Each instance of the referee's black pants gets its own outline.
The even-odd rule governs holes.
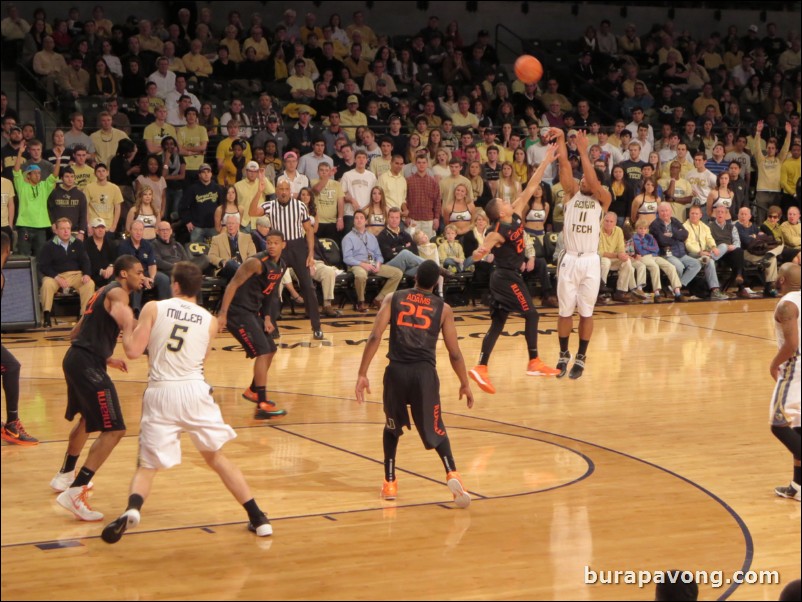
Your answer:
[[[292,241],[288,241],[282,257],[287,265],[293,269],[299,282],[301,289],[301,296],[304,298],[305,308],[309,315],[313,331],[317,331],[321,330],[321,325],[320,316],[315,286],[306,263],[308,256],[308,247],[306,238],[301,238]],[[279,306],[282,301],[278,300]]]

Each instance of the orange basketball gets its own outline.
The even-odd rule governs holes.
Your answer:
[[[522,55],[515,61],[514,70],[518,79],[526,84],[533,84],[538,82],[543,76],[543,67],[540,61],[536,58],[530,55]]]

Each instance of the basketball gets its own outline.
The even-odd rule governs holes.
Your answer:
[[[533,84],[538,82],[543,76],[543,67],[540,61],[536,58],[530,55],[522,55],[515,61],[514,70],[518,79],[526,84]]]

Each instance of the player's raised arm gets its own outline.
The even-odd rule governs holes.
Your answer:
[[[548,139],[557,144],[558,148],[559,170],[559,182],[562,186],[565,194],[565,198],[569,199],[578,191],[579,187],[573,176],[573,171],[570,164],[565,138],[565,134],[561,128],[551,128],[548,133]]]
[[[127,357],[132,360],[141,357],[148,345],[151,331],[157,316],[157,305],[155,301],[151,301],[146,304],[141,312],[135,328],[128,330],[124,329],[122,333],[122,338],[123,348]]]
[[[364,403],[364,392],[370,393],[369,382],[367,374],[370,364],[377,351],[384,333],[389,323],[391,316],[391,306],[393,295],[387,295],[384,299],[374,322],[373,328],[368,338],[366,346],[364,350],[358,374],[358,379],[356,385],[355,394],[356,400],[360,403]]]
[[[244,282],[254,275],[260,273],[262,269],[261,263],[258,259],[251,257],[244,262],[237,270],[234,276],[226,287],[218,315],[219,328],[225,327],[227,311],[237,291]]]
[[[577,134],[576,141],[579,152],[585,183],[592,192],[592,196],[600,202],[605,212],[607,211],[612,201],[612,197],[609,191],[603,187],[596,174],[596,170],[591,162],[589,155],[589,142],[586,133],[581,129]]]
[[[504,243],[504,237],[496,232],[490,232],[485,237],[483,244],[474,251],[472,255],[474,261],[480,261],[491,252],[494,247]]]
[[[459,399],[466,395],[467,407],[472,408],[474,404],[474,399],[467,373],[467,369],[459,346],[457,333],[453,317],[453,312],[451,308],[448,304],[444,304],[443,311],[441,317],[441,329],[446,347],[449,353],[449,359],[453,369],[460,381]]]
[[[518,197],[514,200],[513,205],[514,212],[523,216],[528,202],[534,194],[535,191],[541,184],[543,176],[547,168],[558,158],[559,150],[558,145],[553,145],[546,154],[543,160],[534,173],[527,184]]]

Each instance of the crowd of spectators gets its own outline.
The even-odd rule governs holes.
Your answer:
[[[648,267],[665,271],[668,298],[686,298],[693,276],[704,273],[711,298],[725,298],[715,270],[724,257],[740,294],[753,295],[743,276],[750,263],[763,269],[766,294],[772,294],[777,262],[798,259],[800,163],[800,40],[797,32],[781,37],[774,22],[739,33],[735,26],[696,40],[669,21],[639,35],[634,25],[605,20],[569,44],[571,79],[544,60],[548,72],[540,84],[525,84],[508,75],[486,29],[464,39],[456,20],[445,26],[433,15],[419,32],[375,32],[359,10],[346,25],[337,14],[299,16],[288,8],[276,24],[218,6],[177,10],[171,17],[111,23],[99,5],[88,16],[71,7],[66,18],[50,19],[40,7],[30,24],[9,4],[2,25],[4,48],[15,47],[21,64],[36,77],[42,96],[61,113],[64,126],[46,134],[21,121],[2,93],[3,229],[16,236],[17,253],[39,255],[66,219],[95,262],[86,274],[97,287],[108,279],[109,246],[118,238],[142,255],[150,269],[147,285],[167,295],[153,241],[209,243],[220,251],[211,268],[229,273],[246,250],[217,236],[258,233],[256,207],[273,197],[277,184],[288,182],[292,197],[304,200],[318,236],[341,244],[348,234],[376,236],[378,243],[364,259],[344,252],[345,264],[364,282],[364,273],[389,271],[388,244],[406,232],[405,247],[415,256],[430,254],[452,273],[478,270],[469,255],[488,227],[482,208],[491,197],[514,199],[545,155],[544,128],[564,127],[576,178],[582,176],[574,135],[584,129],[592,139],[591,160],[605,175],[614,200],[602,260],[613,273],[643,258],[635,231],[654,238],[656,263],[646,260]],[[548,303],[553,303],[548,234],[562,229],[563,192],[556,173],[548,171],[523,218],[529,238],[524,269],[536,275]],[[644,296],[646,269],[623,269],[614,298],[623,302]],[[681,249],[664,235],[677,226],[693,236]],[[704,240],[694,240],[702,223]],[[385,289],[399,281],[394,272]],[[360,287],[360,309],[367,309]]]

